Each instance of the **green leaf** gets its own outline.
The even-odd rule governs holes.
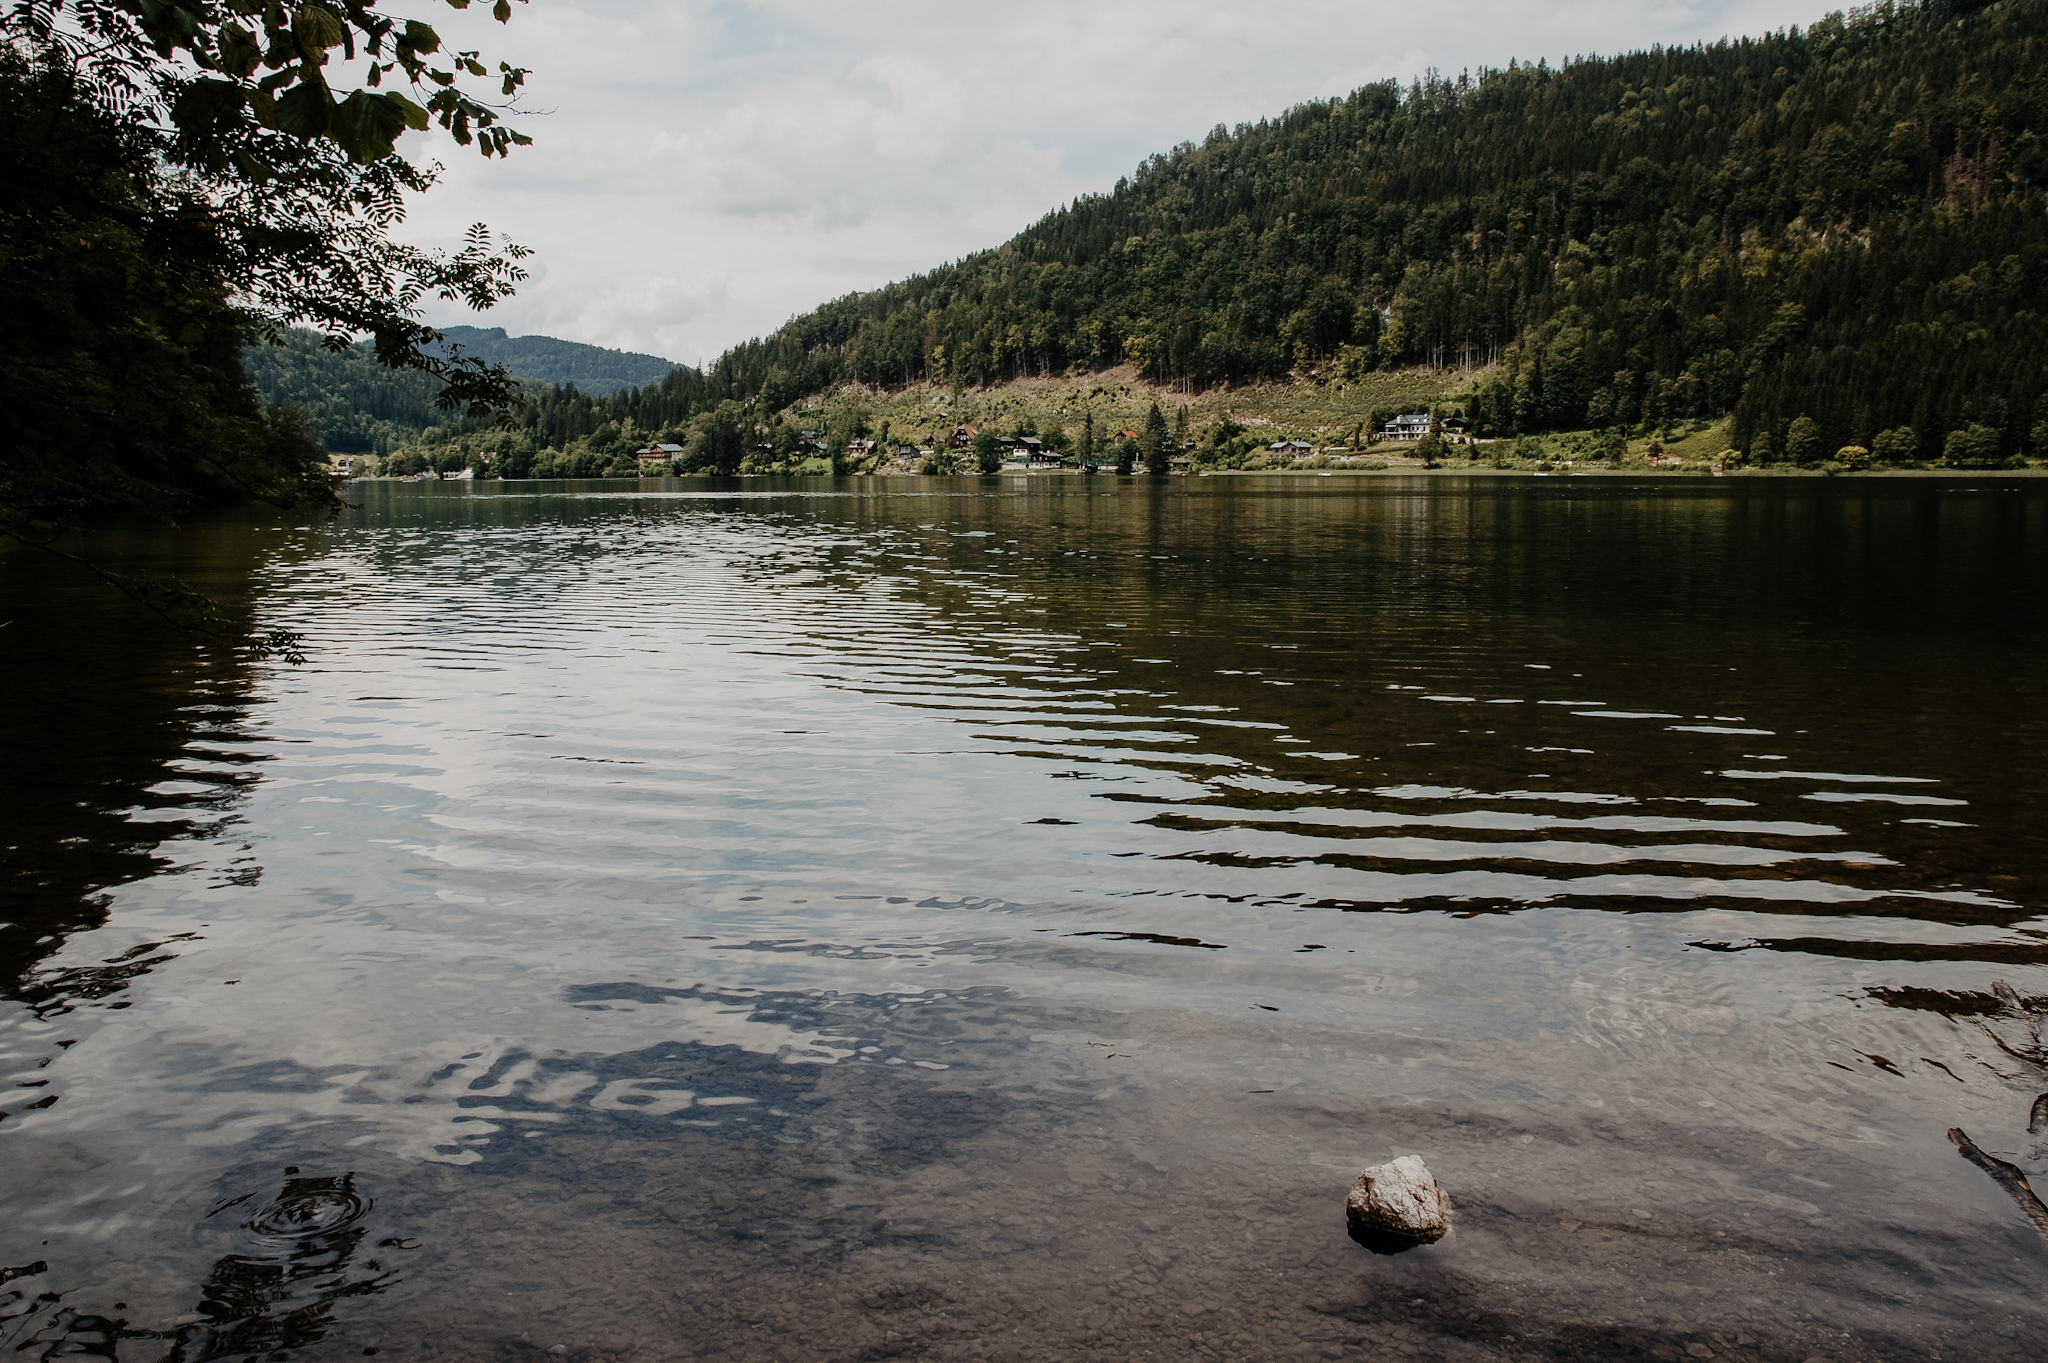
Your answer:
[[[271,125],[279,131],[304,140],[312,140],[327,133],[333,118],[334,103],[324,85],[302,81],[277,99]]]
[[[426,109],[394,91],[381,96],[401,110],[406,126],[416,131],[425,131],[429,125],[429,115]]]
[[[345,37],[340,21],[328,10],[318,5],[308,4],[299,9],[294,17],[293,30],[300,52],[311,59],[324,50],[342,45]]]
[[[395,141],[411,124],[410,116],[389,94],[377,95],[358,89],[335,109],[329,129],[333,140],[357,162],[366,164],[393,154]]]
[[[246,78],[258,68],[262,59],[262,49],[251,32],[238,24],[230,23],[223,27],[216,44],[217,61],[222,70],[234,76]]]
[[[508,23],[511,13],[510,0],[498,0],[493,9],[493,16],[500,23]]]
[[[428,54],[438,51],[441,43],[437,33],[430,25],[414,20],[406,20],[404,41],[415,53]]]

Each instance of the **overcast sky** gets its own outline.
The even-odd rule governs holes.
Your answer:
[[[447,165],[445,183],[415,206],[406,235],[425,244],[448,244],[475,220],[536,249],[532,277],[515,299],[484,315],[438,308],[429,321],[492,325],[698,362],[830,298],[887,282],[998,243],[1076,195],[1107,189],[1150,153],[1372,81],[1586,53],[1685,43],[1809,22],[1829,8],[1752,0],[1571,0],[1567,3],[1415,0],[1033,0],[999,5],[978,0],[531,0],[503,28],[470,15],[435,19],[445,36],[528,68],[531,114],[513,120],[536,144],[489,164],[444,139],[404,143],[409,153]]]

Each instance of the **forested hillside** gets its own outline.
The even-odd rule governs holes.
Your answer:
[[[722,356],[706,375],[679,369],[660,385],[599,402],[553,400],[530,412],[535,438],[556,443],[631,415],[638,430],[671,426],[726,400],[779,406],[849,380],[886,386],[924,378],[968,382],[1131,362],[1152,380],[1194,389],[1315,371],[1494,365],[1470,402],[1483,430],[1497,433],[1657,422],[1732,411],[1731,443],[1763,460],[1876,442],[1889,458],[1939,457],[1951,432],[1979,462],[2034,447],[2048,353],[2048,0],[1872,5],[1764,37],[1368,87],[1154,156],[1112,191],[1061,208],[999,248],[882,289],[836,300]]]
[[[319,334],[301,329],[286,331],[282,344],[250,346],[243,353],[243,365],[261,397],[269,405],[304,409],[317,439],[331,452],[382,454],[412,438],[435,421],[449,419],[434,405],[441,386],[433,376],[418,370],[394,370],[379,363],[367,342],[336,352],[325,349]]]
[[[337,452],[382,454],[417,436],[427,426],[452,419],[434,405],[441,384],[420,370],[393,370],[378,363],[367,342],[339,352],[327,351],[316,333],[299,329],[287,332],[281,345],[257,345],[244,352],[244,366],[266,403],[304,408],[325,448]],[[580,393],[603,395],[657,382],[675,368],[672,362],[657,356],[618,351],[544,336],[508,337],[503,328],[441,327],[443,341],[428,350],[444,355],[457,346],[462,354],[505,367],[531,390],[571,385]]]
[[[458,346],[462,353],[502,366],[522,377],[557,385],[573,384],[586,393],[605,395],[630,387],[656,383],[677,367],[674,362],[655,355],[621,351],[539,335],[509,337],[503,328],[452,326],[439,328],[444,341],[434,349],[444,352]]]

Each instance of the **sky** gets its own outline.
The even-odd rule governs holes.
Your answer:
[[[1078,195],[1107,190],[1151,153],[1373,81],[1547,59],[1702,41],[1807,23],[1834,7],[1762,0],[1572,0],[1560,4],[1494,0],[1038,0],[1003,5],[976,0],[531,0],[503,27],[484,19],[485,6],[432,18],[446,40],[531,69],[524,113],[509,121],[535,144],[490,162],[435,132],[400,143],[406,154],[447,167],[441,184],[414,204],[402,235],[420,245],[450,246],[477,221],[536,251],[517,296],[485,314],[430,304],[430,323],[496,326],[699,363],[828,299],[881,285],[997,244]]]

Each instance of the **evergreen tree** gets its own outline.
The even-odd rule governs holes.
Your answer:
[[[1148,412],[1141,441],[1146,472],[1155,475],[1162,475],[1168,472],[1171,440],[1165,419],[1158,404],[1153,402]]]
[[[974,438],[972,445],[976,463],[976,471],[981,474],[994,474],[1000,471],[1003,447],[1001,441],[991,430],[981,430]]]

